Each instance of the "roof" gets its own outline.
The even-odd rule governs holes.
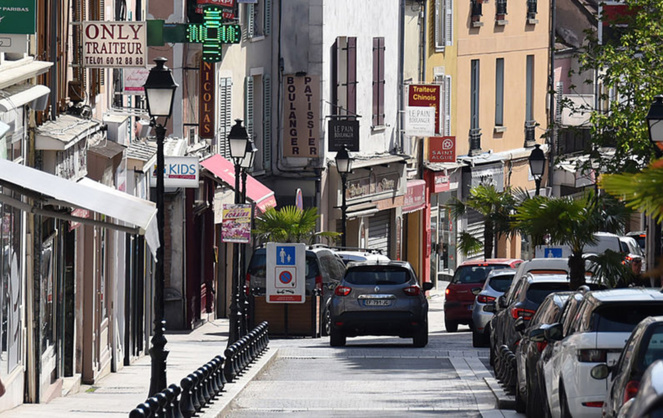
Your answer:
[[[619,289],[600,290],[588,292],[586,297],[592,298],[601,303],[637,301],[645,302],[650,301],[663,301],[663,293],[659,289],[645,288],[621,288]]]
[[[492,264],[505,265],[509,265],[516,262],[523,262],[523,260],[514,258],[495,258],[491,259],[477,259],[467,260],[461,263],[459,266],[474,265],[488,265]]]

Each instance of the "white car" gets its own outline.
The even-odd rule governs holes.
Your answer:
[[[601,363],[606,363],[610,366],[615,364],[633,329],[645,317],[663,314],[663,294],[657,289],[634,288],[591,291],[586,293],[582,302],[573,318],[568,318],[569,324],[554,324],[544,332],[549,343],[541,359],[548,405],[552,417],[599,418],[607,390],[605,381],[593,379],[590,373],[592,368]]]
[[[391,259],[385,255],[383,255],[381,251],[377,250],[335,250],[335,253],[340,256],[343,261],[346,265],[350,262],[376,261],[388,263]]]

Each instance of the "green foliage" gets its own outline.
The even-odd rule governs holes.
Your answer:
[[[483,245],[480,240],[479,240],[467,232],[464,231],[459,234],[457,245],[457,249],[465,256],[472,253],[476,253],[482,250]]]
[[[301,242],[309,244],[313,244],[317,237],[326,237],[332,239],[338,238],[341,234],[329,231],[325,232],[316,232],[317,222],[320,216],[317,212],[317,208],[309,208],[305,210],[301,210],[295,206],[286,206],[278,210],[274,208],[269,208],[261,217],[257,217],[255,221],[255,228],[253,232],[258,240],[264,242],[275,242],[296,243]]]
[[[608,249],[602,254],[593,254],[586,257],[590,265],[587,269],[593,276],[597,278],[598,283],[606,286],[610,288],[615,288],[620,278],[630,278],[631,274],[630,266],[623,263],[624,257],[622,253],[613,251]],[[628,280],[623,281],[628,282]]]
[[[663,221],[663,183],[663,160],[658,160],[653,163],[647,168],[638,173],[629,173],[606,175],[601,178],[599,185],[608,193],[624,201],[627,207],[634,209],[654,217],[658,223]]]

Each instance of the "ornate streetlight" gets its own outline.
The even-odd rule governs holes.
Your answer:
[[[245,204],[247,195],[246,185],[248,173],[248,170],[252,168],[255,156],[258,149],[255,146],[253,141],[250,138],[246,143],[246,153],[240,164],[242,169],[241,178],[242,183],[241,194],[241,203]],[[248,294],[246,286],[246,282],[242,280],[241,271],[239,275],[240,300],[243,311],[243,314],[241,326],[241,335],[247,335],[249,328],[248,317],[249,307]],[[241,253],[241,257],[246,256],[246,245],[244,244],[243,250]],[[240,265],[243,265],[241,258],[240,260]]]
[[[541,182],[545,167],[546,162],[546,158],[544,152],[540,148],[540,144],[536,144],[529,157],[529,164],[531,172],[535,180],[536,186],[536,190],[535,195],[539,197]]]
[[[171,71],[165,66],[166,58],[161,57],[155,59],[156,66],[151,69],[144,85],[148,111],[151,120],[150,124],[155,128],[157,142],[156,191],[157,220],[159,240],[159,245],[157,252],[154,291],[154,331],[150,350],[151,362],[151,377],[149,395],[154,395],[167,387],[166,372],[166,360],[169,352],[165,348],[167,341],[165,337],[164,300],[165,273],[164,262],[164,209],[164,181],[165,161],[164,154],[165,126],[172,113],[174,97],[178,85],[173,78]],[[158,122],[159,117],[164,118],[163,123]]]
[[[233,243],[233,261],[232,296],[230,311],[230,322],[228,344],[230,346],[239,339],[242,334],[243,312],[243,308],[241,299],[241,290],[242,290],[240,274],[241,274],[240,266],[241,260],[239,243]],[[235,176],[235,204],[241,204],[242,197],[240,187],[240,178],[242,163],[246,156],[247,152],[247,146],[250,140],[247,131],[242,125],[242,120],[236,118],[236,124],[232,127],[228,137],[231,158],[234,160]]]
[[[341,205],[342,217],[342,227],[341,246],[346,248],[347,218],[346,189],[347,189],[347,176],[352,170],[353,159],[349,155],[348,148],[345,145],[341,150],[337,152],[335,161],[337,170],[341,176],[342,182],[342,201]]]

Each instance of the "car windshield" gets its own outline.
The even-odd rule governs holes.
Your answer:
[[[537,304],[541,304],[547,295],[551,293],[560,291],[569,290],[569,284],[565,282],[548,282],[544,283],[532,283],[528,289],[526,293],[526,297],[528,300]]]
[[[451,282],[453,284],[480,283],[484,283],[489,272],[496,269],[502,269],[510,267],[507,265],[492,264],[494,265],[470,265],[458,267]]]
[[[386,267],[378,268],[374,266],[365,266],[360,268],[352,268],[347,271],[345,277],[345,281],[352,284],[361,285],[395,285],[407,283],[409,279],[409,276],[407,271],[401,268],[390,268]]]
[[[489,282],[490,287],[499,292],[506,292],[510,286],[512,282],[514,276],[513,274],[509,275],[505,274],[491,278]]]
[[[590,330],[596,332],[631,332],[640,321],[649,316],[657,316],[663,314],[663,304],[623,304],[605,304],[600,306],[593,312],[591,320]]]

